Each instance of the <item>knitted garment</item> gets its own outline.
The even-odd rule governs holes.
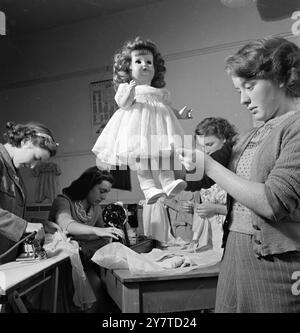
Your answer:
[[[236,170],[236,174],[246,179],[250,179],[250,174],[251,170],[252,160],[258,148],[273,129],[280,124],[286,119],[291,116],[294,115],[295,111],[291,111],[283,115],[270,120],[263,125],[259,127],[257,131],[248,144],[246,148],[242,154],[239,160]],[[228,229],[232,231],[241,232],[247,234],[253,234],[253,229],[251,219],[251,211],[246,207],[240,203],[234,199],[231,214],[231,223]]]

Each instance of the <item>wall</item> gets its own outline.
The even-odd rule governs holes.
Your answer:
[[[1,113],[0,126],[3,130],[6,121],[11,120],[21,122],[33,119],[45,123],[54,131],[56,139],[60,144],[59,153],[55,160],[61,167],[60,188],[66,186],[84,170],[95,163],[94,157],[90,151],[93,144],[91,129],[91,109],[89,91],[90,82],[111,78],[111,72],[106,70],[111,64],[112,54],[124,41],[137,35],[149,38],[156,42],[166,59],[167,73],[167,86],[171,91],[173,103],[177,108],[187,105],[194,109],[194,119],[181,121],[186,133],[191,133],[198,122],[206,116],[223,116],[236,125],[241,133],[253,126],[250,116],[240,108],[238,97],[224,71],[224,59],[250,39],[262,37],[273,34],[280,34],[296,41],[291,33],[292,19],[286,19],[274,22],[262,22],[254,4],[244,8],[228,8],[220,4],[219,0],[166,0],[154,4],[104,17],[89,20],[29,35],[2,43],[1,62],[5,61],[7,65],[0,69],[0,105]],[[133,202],[143,198],[134,173],[132,174],[133,192],[113,190],[107,200],[122,200]],[[25,175],[29,194],[29,202],[33,202],[34,181],[29,170]]]

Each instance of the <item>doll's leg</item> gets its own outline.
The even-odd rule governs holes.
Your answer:
[[[187,184],[184,180],[180,179],[175,180],[174,173],[174,171],[170,170],[160,170],[159,175],[158,177],[164,191],[169,198],[173,197],[182,191],[186,188]]]
[[[157,188],[153,178],[153,174],[151,170],[147,170],[139,169],[137,171],[137,175],[140,185],[142,191],[143,191],[146,201],[147,204],[151,204],[155,203],[158,199],[160,197],[164,195],[165,194],[163,190]]]

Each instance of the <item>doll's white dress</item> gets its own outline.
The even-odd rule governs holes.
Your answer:
[[[119,108],[113,115],[98,138],[92,150],[100,161],[108,164],[115,165],[125,164],[130,165],[136,162],[138,158],[144,159],[157,157],[163,152],[169,152],[172,150],[183,146],[184,132],[179,122],[170,106],[170,94],[168,90],[164,88],[157,88],[147,85],[139,85],[135,87],[135,94],[131,105],[127,109]],[[122,85],[129,85],[124,83],[118,87],[122,89]]]

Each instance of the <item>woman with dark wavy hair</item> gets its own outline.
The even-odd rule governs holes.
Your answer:
[[[233,148],[229,170],[210,157],[199,150],[195,152],[197,161],[203,162],[205,174],[223,188],[228,194],[228,212],[224,227],[224,237],[225,253],[222,261],[217,290],[216,312],[300,312],[299,282],[300,262],[300,114],[299,98],[300,94],[300,50],[298,46],[284,38],[271,37],[249,42],[235,54],[227,59],[226,68],[235,88],[240,95],[240,103],[247,108],[254,120],[263,123],[239,138]],[[184,151],[181,158],[184,165],[191,170],[195,165],[192,159],[193,155],[191,151]]]
[[[36,122],[30,122],[26,124],[15,124],[9,121],[6,125],[7,130],[4,134],[5,144],[0,144],[0,246],[0,255],[12,248],[17,241],[19,241],[23,234],[38,231],[37,237],[43,237],[43,225],[39,223],[30,223],[23,219],[25,210],[26,195],[25,186],[20,173],[19,169],[23,167],[28,167],[33,168],[38,161],[44,161],[55,155],[58,145],[55,141],[51,132],[46,126]],[[5,255],[0,261],[2,263],[15,260],[18,251],[17,247]]]
[[[123,237],[123,232],[117,228],[111,227],[105,227],[102,217],[102,210],[100,203],[106,199],[107,195],[110,191],[113,183],[113,178],[109,172],[100,170],[95,166],[87,169],[57,196],[53,202],[50,210],[48,220],[56,223],[67,236],[78,242],[80,249],[80,255],[85,273],[94,290],[97,290],[96,296],[96,300],[103,302],[103,297],[105,297],[100,290],[101,283],[95,270],[95,266],[90,259],[98,249],[107,244],[113,239],[118,239],[118,237]],[[92,304],[93,298],[88,288],[84,289],[80,282],[76,278],[74,286],[70,280],[68,284],[62,285],[60,289],[61,296],[64,300],[63,307],[65,312],[79,311],[78,304],[88,307]],[[74,287],[78,288],[82,297],[76,301],[78,305],[74,306]],[[70,279],[69,275],[70,271],[66,269],[64,280]],[[95,308],[101,303],[95,303]]]
[[[136,170],[141,188],[148,204],[154,203],[162,196],[173,197],[187,186],[182,179],[175,180],[174,173],[170,168],[170,157],[173,152],[174,147],[182,146],[184,132],[177,118],[189,118],[191,110],[185,107],[180,112],[171,107],[170,93],[165,87],[164,77],[166,70],[163,59],[155,44],[151,41],[138,37],[133,40],[126,42],[121,50],[117,52],[114,58],[113,75],[114,83],[117,90],[115,100],[120,108],[115,112],[100,135],[92,150],[97,156],[98,165],[127,165]],[[154,180],[152,170],[159,170],[158,177],[161,188],[157,187]],[[158,163],[162,153],[167,161],[162,163],[163,167]]]
[[[96,166],[87,169],[81,174],[79,178],[73,181],[70,186],[63,189],[62,194],[59,194],[53,203],[49,215],[49,220],[57,223],[61,228],[65,232],[79,242],[81,249],[84,261],[88,260],[93,256],[94,252],[102,246],[108,244],[111,238],[118,239],[118,236],[123,237],[122,231],[113,227],[104,227],[104,223],[102,219],[102,210],[100,205],[101,201],[105,200],[107,195],[110,191],[113,183],[113,178],[109,172],[99,170]]]

